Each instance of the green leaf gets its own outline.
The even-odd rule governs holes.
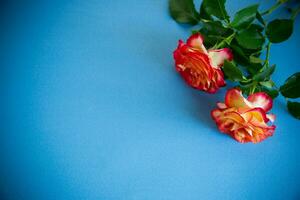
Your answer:
[[[272,75],[275,70],[275,65],[273,65],[265,69],[261,72],[256,74],[256,75],[253,76],[253,79],[258,82],[263,82],[261,81],[269,80],[271,75]]]
[[[253,82],[249,84],[242,84],[236,87],[239,88],[242,92],[243,94],[248,95],[249,95],[253,86]]]
[[[296,102],[288,101],[287,104],[288,111],[289,111],[291,115],[298,119],[300,119],[300,103]]]
[[[235,14],[234,19],[231,24],[231,26],[235,28],[240,29],[247,27],[253,22],[256,16],[257,10],[259,5],[257,4],[255,4],[242,9]]]
[[[224,64],[222,68],[225,74],[229,80],[234,81],[240,81],[244,80],[244,78],[242,72],[233,62],[228,62],[230,61],[225,60]]]
[[[247,66],[246,67],[247,71],[252,75],[250,76],[255,76],[263,67],[264,66],[260,63],[251,63]]]
[[[196,31],[201,33],[201,34],[204,38],[204,44],[208,49],[213,47],[215,44],[220,42],[225,38],[232,34],[234,30],[223,27],[222,23],[218,21],[213,21],[211,22],[206,22],[202,23],[202,28],[198,31]]]
[[[253,29],[259,32],[262,32],[264,29],[265,28],[258,24],[254,24],[254,23],[250,25],[249,29]]]
[[[238,44],[247,49],[257,49],[261,48],[265,41],[265,40],[261,33],[260,33],[256,30],[252,28],[250,29],[246,29],[239,32],[235,37],[238,43]]]
[[[264,27],[266,24],[266,23],[262,16],[258,11],[256,14],[257,21],[258,20]]]
[[[192,31],[192,35],[198,33],[200,33],[200,30],[192,30],[191,33]]]
[[[208,20],[212,20],[212,16],[208,14],[204,8],[203,1],[200,7],[200,18]]]
[[[253,83],[243,84],[239,85],[238,88],[240,88],[242,90],[243,94],[249,95],[252,92],[256,93],[257,92],[264,92],[269,95],[272,99],[275,99],[278,95],[279,94],[278,90],[274,88],[269,88],[261,85],[259,84],[258,86],[256,82],[251,82]],[[253,87],[255,87],[254,91],[253,92]]]
[[[260,82],[260,86],[261,85],[268,88],[273,88],[275,85],[273,81],[271,80],[267,80],[269,81]]]
[[[233,53],[234,57],[233,55],[235,61],[239,64],[244,65],[248,65],[249,63],[249,59],[245,54],[242,48],[241,49],[238,45],[231,43],[230,46],[231,50],[232,48]]]
[[[201,34],[204,38],[204,44],[206,48],[211,48],[217,43],[221,41],[221,39],[216,37],[214,36],[216,35],[210,35],[207,29],[203,28],[202,28],[197,32],[201,33]]]
[[[259,90],[264,92],[268,94],[268,95],[274,99],[275,98],[279,95],[279,94],[278,90],[274,87],[275,85],[273,81],[271,80],[267,81],[261,82],[259,84]]]
[[[212,21],[210,22],[204,22],[203,24],[203,28],[205,28],[210,35],[214,35],[221,36],[225,34],[228,30],[228,29],[224,27],[220,21]]]
[[[260,86],[259,89],[261,91],[266,93],[273,99],[275,99],[279,94],[278,90],[274,88],[269,88],[264,86]]]
[[[296,98],[300,97],[300,72],[297,72],[291,76],[285,81],[284,85],[281,86],[280,89],[281,94],[285,97],[290,98]]]
[[[287,19],[278,19],[271,21],[267,26],[266,30],[266,34],[271,43],[279,43],[284,41],[288,39],[291,35],[293,31],[293,20]]]
[[[264,61],[258,57],[254,56],[250,56],[250,62],[253,63],[261,63]]]
[[[212,15],[222,20],[227,19],[228,21],[229,17],[225,8],[225,6],[226,0],[203,0],[203,7],[205,10],[207,14]]]
[[[169,0],[169,8],[170,14],[175,21],[179,23],[185,23],[193,25],[197,24],[199,20],[199,15],[195,8],[193,1],[194,0]]]

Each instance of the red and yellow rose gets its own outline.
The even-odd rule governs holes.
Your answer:
[[[236,89],[231,89],[227,91],[225,98],[225,103],[217,103],[217,109],[212,110],[211,114],[221,132],[228,134],[238,141],[242,143],[251,142],[255,143],[260,142],[270,136],[272,136],[275,129],[275,125],[268,125],[269,121],[273,122],[276,115],[268,114],[267,113],[272,107],[273,102],[271,97],[269,97],[266,93],[260,92],[249,95],[248,98],[244,98],[240,90]]]
[[[186,44],[181,40],[180,40],[177,48],[174,52],[174,56],[176,69],[181,75],[187,83],[194,88],[205,91],[209,93],[214,93],[221,87],[225,86],[224,76],[221,68],[223,65],[225,59],[232,60],[233,58],[231,50],[227,48],[219,49],[216,50],[214,49],[207,50],[203,44],[203,37],[199,33],[191,35],[188,39]]]

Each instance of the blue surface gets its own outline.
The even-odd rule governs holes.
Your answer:
[[[4,51],[1,70],[1,149],[2,159],[0,179],[2,199],[58,200],[81,199],[163,200],[236,199],[300,199],[300,145],[299,122],[287,113],[284,100],[281,96],[275,103],[273,111],[277,116],[277,129],[274,136],[259,144],[240,144],[218,131],[209,113],[217,101],[223,100],[224,89],[216,95],[208,95],[187,87],[174,69],[172,54],[179,38],[186,38],[192,28],[176,24],[168,15],[167,2],[163,0],[139,1],[62,0],[58,1],[40,1],[6,6],[4,14],[5,34],[1,38]],[[300,18],[298,17],[293,36],[286,42],[272,47],[271,61],[278,65],[273,79],[280,85],[291,74],[299,70]],[[234,0],[228,2],[227,7],[231,13],[256,1]],[[274,1],[268,1],[261,8],[269,7]],[[275,13],[284,17],[287,13],[281,10]]]

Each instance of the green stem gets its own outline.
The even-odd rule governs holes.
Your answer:
[[[254,82],[252,87],[250,91],[250,95],[254,93],[256,88],[257,84],[258,83]]]
[[[230,22],[226,17],[224,20],[227,26],[228,24],[229,26]]]
[[[262,16],[265,15],[271,14],[272,12],[281,6],[281,4],[284,4],[282,2],[278,1],[277,0],[276,5],[275,3],[272,7],[265,11],[261,13]]]
[[[267,46],[266,55],[266,59],[264,64],[264,68],[265,66],[268,67],[269,67],[269,63],[270,53],[271,42],[268,42]]]
[[[270,53],[271,42],[268,42],[266,49],[266,57],[265,62],[263,66],[259,71],[260,72],[264,71],[265,69],[269,67],[269,63]],[[254,80],[253,85],[250,91],[250,94],[253,94],[255,91],[258,83],[255,81]]]
[[[234,36],[235,36],[235,32],[229,36],[221,41],[221,42],[215,45],[214,48],[215,49],[221,48],[223,46],[228,42],[230,43]]]
[[[199,21],[203,23],[212,22],[212,20],[208,20],[203,18],[200,18]]]
[[[252,81],[252,79],[248,79],[245,77],[244,79],[239,82],[246,84]]]
[[[291,18],[293,21],[299,13],[300,11],[300,7],[296,8],[298,9],[293,10]]]

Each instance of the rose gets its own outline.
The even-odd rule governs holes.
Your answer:
[[[268,114],[267,113],[272,107],[273,102],[271,97],[269,97],[265,92],[260,92],[249,95],[247,99],[243,97],[241,91],[237,89],[231,89],[227,91],[225,98],[225,103],[217,103],[218,108],[213,110],[212,110],[211,114],[221,132],[228,134],[238,141],[242,143],[251,142],[255,143],[260,142],[270,136],[272,136],[275,129],[275,125],[270,125],[266,124],[270,121],[273,122],[276,115]]]
[[[177,48],[174,52],[174,56],[176,69],[181,75],[188,84],[194,88],[205,91],[209,93],[214,93],[221,87],[225,86],[224,76],[221,68],[223,65],[225,59],[229,60],[233,59],[232,53],[230,49],[226,48],[214,50],[213,49],[207,50],[203,44],[203,37],[199,33],[191,35],[188,39],[186,44],[181,40],[180,40]]]

